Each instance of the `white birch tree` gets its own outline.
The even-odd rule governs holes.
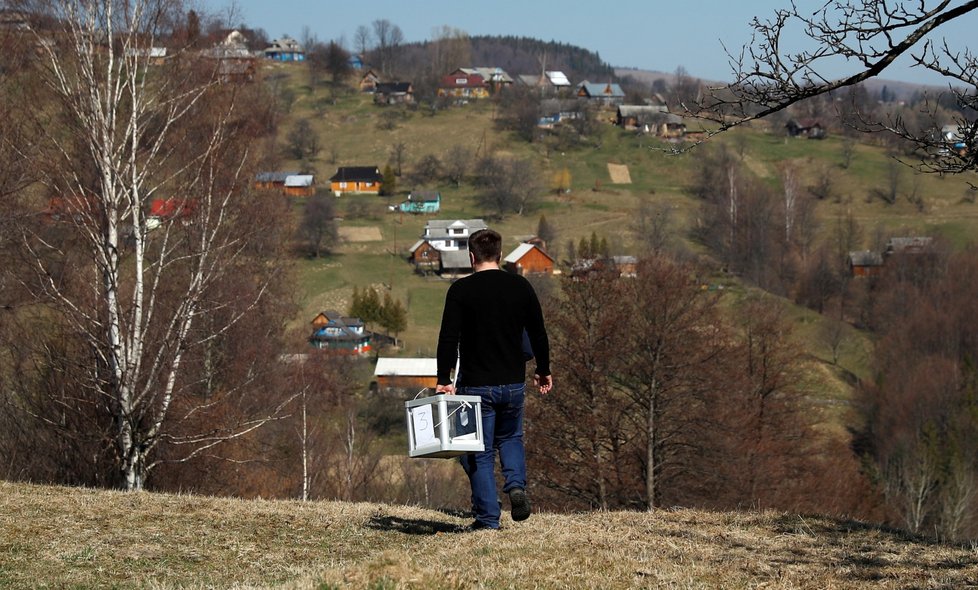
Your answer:
[[[39,156],[44,165],[48,191],[59,196],[84,262],[76,271],[84,288],[72,288],[52,272],[53,263],[67,254],[50,233],[25,231],[22,244],[35,262],[34,293],[76,331],[92,360],[91,372],[76,382],[112,412],[115,455],[122,488],[142,490],[149,473],[160,463],[160,447],[167,444],[169,461],[187,461],[223,442],[252,431],[276,414],[276,408],[261,409],[228,423],[201,425],[193,432],[170,427],[175,423],[193,420],[236,392],[233,385],[214,391],[200,375],[214,371],[211,361],[218,338],[258,305],[273,275],[255,276],[255,286],[246,300],[234,301],[219,294],[220,285],[242,266],[249,244],[240,231],[233,230],[248,152],[240,130],[242,106],[235,91],[220,84],[214,70],[191,53],[171,49],[163,65],[155,65],[151,52],[183,17],[182,6],[177,0],[42,0],[23,3],[22,8],[34,15],[33,34],[43,53],[41,72],[45,84],[37,127],[45,149]],[[148,215],[152,200],[162,203],[163,224],[156,230]],[[258,373],[253,364],[239,383]]]

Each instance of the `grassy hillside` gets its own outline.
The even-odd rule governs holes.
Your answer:
[[[438,112],[406,111],[393,129],[385,129],[381,119],[389,110],[372,105],[370,97],[355,92],[336,94],[325,85],[310,87],[304,68],[295,65],[273,64],[266,66],[266,80],[294,101],[281,125],[282,137],[298,119],[309,119],[325,148],[311,163],[284,159],[282,169],[314,168],[323,183],[340,165],[386,165],[394,144],[405,144],[405,173],[426,155],[443,156],[451,147],[462,146],[482,155],[488,150],[530,159],[538,166],[545,187],[554,173],[565,168],[571,171],[572,191],[564,195],[546,194],[538,209],[521,216],[512,215],[491,224],[507,238],[506,251],[516,245],[514,236],[534,234],[540,214],[544,213],[559,235],[551,250],[560,255],[568,242],[576,243],[595,232],[608,238],[614,254],[635,254],[632,220],[636,209],[642,202],[664,204],[672,210],[677,232],[683,235],[698,215],[699,203],[686,192],[705,147],[675,156],[668,145],[605,125],[591,146],[564,152],[549,152],[539,145],[519,141],[496,125],[497,110],[488,100]],[[923,207],[902,198],[892,205],[867,198],[871,191],[885,186],[890,160],[882,146],[857,143],[850,166],[843,168],[843,139],[831,136],[822,142],[787,138],[761,124],[722,135],[712,143],[725,143],[740,155],[751,172],[777,188],[779,166],[790,161],[801,174],[801,187],[814,186],[822,175],[830,175],[833,197],[817,202],[822,237],[828,239],[838,218],[849,213],[863,225],[867,249],[877,235],[943,235],[959,246],[972,239],[978,227],[978,205],[968,200],[968,185],[976,177],[915,175],[910,168],[900,168],[901,193],[916,189]],[[346,195],[337,200],[338,211],[345,216],[340,228],[348,238],[331,257],[298,261],[300,308],[290,327],[304,336],[309,320],[325,308],[347,309],[354,286],[387,288],[407,305],[410,326],[402,335],[404,355],[432,355],[447,281],[416,276],[404,257],[421,233],[427,217],[388,213],[386,207],[414,188],[404,175],[398,187],[404,194],[391,198]],[[433,187],[443,192],[443,210],[437,218],[482,218],[488,214],[475,204],[473,187],[465,183],[459,188],[446,184]],[[801,311],[797,312],[798,329],[816,358],[828,359],[817,338],[821,317]],[[861,375],[865,369],[865,346],[855,332],[841,363],[845,371]],[[608,163],[628,165],[631,184],[612,184]]]
[[[25,588],[331,588],[614,588],[637,587],[708,588],[963,588],[978,585],[978,552],[975,548],[936,544],[852,521],[769,512],[718,513],[678,509],[643,513],[537,514],[521,524],[504,519],[502,531],[459,532],[468,521],[460,516],[404,506],[331,502],[253,501],[173,495],[98,491],[0,482],[0,588]]]

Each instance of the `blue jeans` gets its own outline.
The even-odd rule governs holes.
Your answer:
[[[514,488],[526,488],[526,468],[523,438],[523,422],[525,391],[525,383],[507,385],[461,387],[459,394],[480,396],[485,451],[461,456],[460,461],[469,478],[472,492],[472,505],[476,521],[490,528],[499,528],[500,510],[494,472],[496,452],[498,451],[504,480],[503,492],[508,492]]]

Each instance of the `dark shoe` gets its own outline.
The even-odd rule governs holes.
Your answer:
[[[511,507],[511,514],[513,521],[522,521],[528,519],[531,513],[530,503],[524,489],[519,488],[515,488],[509,491],[509,495]]]

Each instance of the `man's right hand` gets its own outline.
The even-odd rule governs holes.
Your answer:
[[[546,394],[552,389],[553,385],[553,380],[552,375],[549,375],[542,377],[538,375],[534,375],[534,386],[539,388],[539,394]]]
[[[450,384],[442,385],[438,384],[440,385],[436,385],[436,393],[442,394],[453,395],[455,394],[455,387]]]

